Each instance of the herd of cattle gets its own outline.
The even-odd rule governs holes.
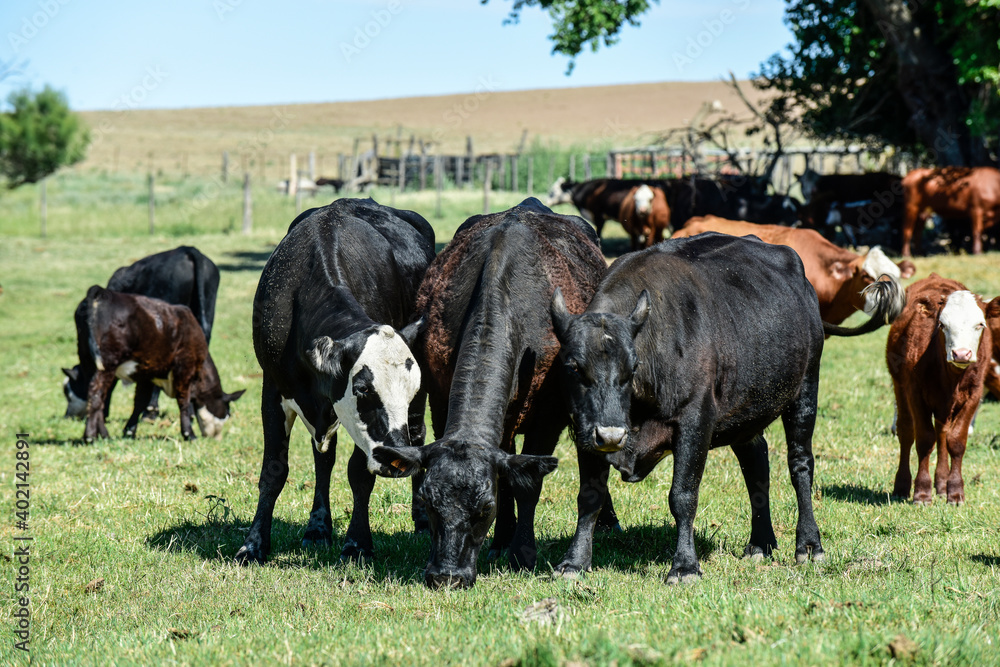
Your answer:
[[[431,587],[472,587],[479,553],[492,526],[491,555],[506,551],[513,569],[532,569],[536,560],[534,515],[545,476],[556,468],[556,441],[567,426],[577,447],[580,472],[577,531],[556,571],[569,575],[590,569],[595,528],[620,529],[607,482],[612,465],[628,483],[642,481],[667,454],[674,454],[669,504],[679,535],[668,582],[691,581],[701,576],[692,531],[708,450],[729,445],[737,456],[750,498],[751,527],[746,556],[767,557],[777,545],[770,514],[766,426],[781,417],[787,440],[789,470],[798,505],[795,560],[822,560],[824,553],[812,507],[813,453],[820,361],[825,337],[863,335],[891,322],[886,359],[895,388],[900,462],[893,493],[925,504],[941,493],[952,503],[964,502],[961,466],[967,435],[985,386],[1000,396],[1000,296],[987,303],[960,284],[933,274],[903,290],[898,281],[914,274],[912,261],[892,262],[877,246],[862,256],[838,247],[813,230],[725,219],[705,212],[702,179],[686,179],[671,195],[650,181],[555,186],[591,217],[598,231],[577,216],[558,214],[532,197],[504,212],[470,217],[437,255],[433,228],[418,214],[359,199],[340,199],[297,216],[263,268],[253,304],[252,342],[263,373],[261,401],[263,452],[257,511],[236,561],[263,562],[269,557],[273,509],[287,479],[289,437],[298,418],[311,435],[317,482],[303,544],[331,546],[333,536],[329,492],[340,424],[356,445],[347,465],[354,505],[341,556],[354,559],[374,556],[368,508],[376,477],[412,477],[414,527],[433,539],[424,581]],[[116,272],[106,288],[92,286],[76,310],[79,366],[64,370],[67,416],[86,417],[84,442],[108,436],[104,421],[115,381],[136,382],[135,405],[123,434],[133,438],[142,411],[155,413],[158,387],[177,400],[182,436],[193,440],[192,415],[205,436],[218,437],[236,394],[225,394],[208,349],[219,279],[216,265],[194,248],[182,247],[141,260]],[[621,257],[609,267],[599,244],[601,223],[614,216],[649,247]],[[727,217],[787,223],[797,207],[777,198],[765,201],[734,197]],[[674,211],[692,212],[669,241],[657,243]],[[840,324],[858,309],[870,318],[853,329]],[[910,476],[909,453],[915,440],[919,462],[915,481]],[[425,404],[429,405],[434,441],[425,445]],[[928,463],[936,444],[939,452],[933,486]]]
[[[821,175],[809,169],[799,177],[804,203],[789,196],[767,194],[768,181],[739,175],[699,176],[665,180],[599,179],[576,183],[559,178],[548,193],[548,206],[571,203],[595,226],[600,237],[606,219],[618,220],[630,236],[632,249],[657,243],[671,228],[680,229],[693,217],[712,215],[727,219],[816,229],[832,240],[842,239],[851,245],[883,245],[909,257],[913,248],[918,247],[930,213],[936,214],[958,247],[967,236],[974,254],[983,252],[983,235],[1000,221],[1000,170],[989,167],[965,168],[950,167],[938,169],[915,169],[903,177],[884,172]]]

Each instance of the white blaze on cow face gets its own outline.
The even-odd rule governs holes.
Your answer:
[[[207,438],[213,438],[221,441],[223,425],[227,421],[228,417],[221,418],[217,417],[210,412],[207,407],[201,405],[196,412],[196,418],[203,436]]]
[[[644,184],[639,186],[633,196],[634,198],[636,212],[640,214],[647,215],[651,210],[651,206],[654,194],[651,188],[648,185]]]
[[[342,398],[334,404],[335,413],[355,442],[369,457],[369,470],[374,473],[382,470],[383,466],[372,458],[371,453],[377,447],[382,446],[390,433],[398,431],[408,432],[409,407],[420,386],[420,370],[405,342],[389,325],[383,325],[366,340],[363,350],[348,374],[347,387]],[[359,406],[359,400],[365,403]]]
[[[71,387],[69,378],[64,378],[63,385],[64,394],[67,400],[67,409],[64,417],[82,417],[86,415],[87,407],[87,403],[86,399],[80,397],[75,394]]]
[[[546,205],[550,207],[560,204],[572,203],[571,192],[563,189],[563,185],[565,182],[565,178],[559,176],[553,184],[548,194],[548,198]]]
[[[963,369],[978,361],[977,354],[982,332],[986,326],[985,316],[972,293],[966,290],[959,290],[949,295],[938,317],[939,325],[945,340],[946,361],[956,367]]]

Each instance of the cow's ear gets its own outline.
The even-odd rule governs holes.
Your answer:
[[[335,341],[327,336],[321,336],[313,341],[312,345],[307,354],[309,359],[317,370],[335,377],[340,377],[343,373],[342,365],[347,346],[346,341]]]
[[[630,322],[632,326],[632,334],[633,338],[636,336],[648,317],[651,307],[648,292],[644,288],[639,296],[635,307],[629,317]]]
[[[572,315],[567,308],[561,290],[558,286],[553,295],[550,307],[554,331],[557,338],[560,342],[564,341],[567,334],[571,321]]]
[[[229,394],[224,392],[222,399],[226,404],[234,402],[240,398],[244,394],[246,390],[242,389],[234,393]]]
[[[63,368],[61,370],[70,380],[75,381],[79,378],[79,371],[78,367],[75,367],[71,369]]]
[[[513,490],[516,498],[520,493],[529,493],[536,489],[540,488],[544,476],[555,470],[558,464],[558,458],[551,456],[519,455],[509,455],[497,450],[498,458],[497,462],[498,474],[507,479]]]
[[[1000,296],[997,296],[988,303],[985,310],[985,315],[987,319],[1000,318]]]
[[[845,281],[851,278],[855,272],[851,266],[841,261],[836,261],[829,267],[833,278],[839,281]]]
[[[426,466],[427,456],[431,449],[431,445],[420,447],[400,447],[378,446],[373,449],[371,455],[384,468],[376,474],[386,477],[404,477],[411,476]]]
[[[907,279],[915,275],[916,268],[912,261],[908,260],[903,260],[897,264],[900,270],[901,275],[901,279]]]
[[[403,339],[407,346],[411,348],[423,329],[427,321],[423,316],[408,325],[398,332]]]

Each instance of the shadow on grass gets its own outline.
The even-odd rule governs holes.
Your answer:
[[[975,554],[970,556],[970,560],[971,560],[989,567],[995,567],[1000,566],[1000,556],[983,554]]]
[[[897,498],[884,491],[878,491],[851,484],[834,484],[821,487],[823,497],[835,500],[877,506],[908,502],[906,498]]]
[[[602,251],[607,259],[615,259],[629,252],[631,248],[629,238],[609,238],[601,240],[601,245]]]
[[[221,272],[229,271],[249,271],[260,272],[272,254],[273,250],[266,251],[239,251],[226,253],[227,256],[233,260],[229,262],[220,262],[216,264]]]

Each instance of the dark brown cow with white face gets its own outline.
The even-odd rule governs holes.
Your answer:
[[[986,319],[1000,318],[1000,297],[986,305],[960,283],[932,273],[929,277],[911,285],[907,291],[908,305],[889,331],[885,358],[893,381],[898,414],[897,435],[900,445],[900,457],[893,490],[894,495],[908,498],[913,480],[913,503],[930,505],[936,492],[947,497],[948,503],[959,504],[965,501],[962,464],[969,428],[980,402],[984,379],[992,363],[993,339]],[[910,476],[909,455],[915,440],[919,466],[915,480]],[[933,486],[929,471],[929,458],[936,445],[938,454]]]
[[[104,408],[110,389],[117,379],[136,382],[134,409],[124,429],[125,437],[134,437],[140,414],[148,402],[154,386],[158,386],[179,403],[181,435],[188,440],[195,439],[188,407],[193,404],[204,436],[221,438],[221,425],[229,417],[229,404],[243,395],[243,390],[229,395],[223,391],[201,327],[189,308],[142,296],[115,292],[96,285],[90,288],[75,314],[80,362],[78,370],[87,387],[86,425],[83,440],[88,443],[99,437],[108,437],[105,421]]]
[[[788,246],[796,251],[803,263],[807,280],[812,284],[819,300],[821,319],[832,324],[838,324],[858,310],[865,310],[866,303],[861,291],[884,274],[896,279],[911,277],[916,269],[911,261],[905,260],[896,265],[876,246],[863,256],[834,245],[815,230],[792,228],[776,225],[764,225],[726,219],[710,216],[690,219],[684,228],[675,232],[672,238],[684,238],[711,231],[737,236],[754,235],[767,243]]]
[[[618,218],[630,237],[632,251],[640,248],[640,238],[643,239],[642,247],[649,247],[663,240],[664,231],[670,231],[670,211],[665,192],[660,188],[643,184],[632,188],[622,203]]]

